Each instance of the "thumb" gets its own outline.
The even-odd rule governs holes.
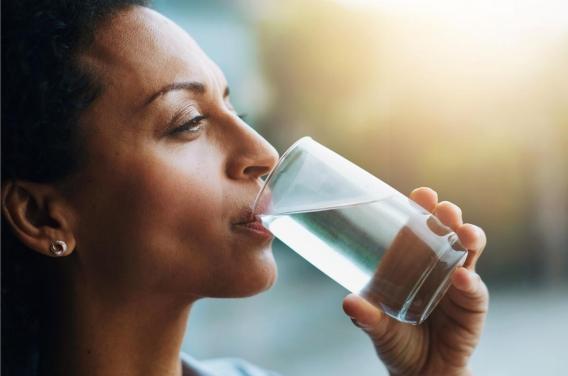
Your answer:
[[[354,324],[363,330],[374,339],[380,339],[387,331],[390,318],[379,309],[361,297],[355,294],[351,294],[343,299],[343,310],[352,320]]]

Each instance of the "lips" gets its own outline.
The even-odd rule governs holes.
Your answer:
[[[272,200],[270,192],[263,191],[260,197],[257,197],[252,206],[248,206],[242,209],[233,224],[241,224],[250,223],[255,221],[260,222],[259,215],[267,214],[271,208]]]
[[[270,195],[263,194],[254,204],[254,208],[248,207],[243,208],[236,220],[232,222],[235,229],[243,230],[252,235],[258,236],[265,239],[268,238],[272,238],[272,235],[267,228],[264,227],[260,219],[259,214],[266,213],[271,203]]]
[[[236,225],[245,225],[256,222],[260,223],[260,218],[254,214],[251,208],[246,208],[241,211],[241,213],[238,218],[233,224]]]
[[[233,224],[234,228],[240,232],[244,231],[246,234],[258,237],[262,239],[271,239],[272,235],[269,230],[264,227],[258,215],[254,215],[251,208],[246,208],[242,213],[239,219]]]
[[[264,227],[262,223],[258,217],[253,218],[255,219],[245,222],[238,223],[235,225],[248,228],[252,230],[263,232],[268,232],[268,230]]]

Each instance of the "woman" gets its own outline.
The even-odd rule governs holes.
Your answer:
[[[271,237],[257,229],[249,207],[264,175],[277,163],[277,152],[239,117],[229,102],[229,90],[222,72],[181,28],[140,1],[13,1],[4,8],[3,53],[3,168],[2,191],[3,236],[3,369],[7,374],[52,375],[248,375],[265,373],[248,363],[208,365],[179,354],[192,303],[203,297],[245,297],[268,289],[276,278],[276,268],[271,250]],[[485,245],[485,236],[477,226],[463,224],[459,207],[438,200],[435,191],[421,187],[410,196],[454,229],[470,252],[465,267],[456,271],[450,291],[427,323],[417,328],[395,322],[354,294],[345,298],[344,310],[370,337],[380,357],[392,374],[467,375],[468,361],[479,339],[488,304],[487,289],[473,268]]]

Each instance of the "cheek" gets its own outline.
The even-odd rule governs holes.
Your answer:
[[[82,195],[89,203],[82,205],[79,246],[91,257],[88,261],[93,267],[93,272],[114,280],[118,283],[128,283],[136,285],[146,284],[148,288],[159,288],[184,279],[185,283],[196,284],[200,271],[206,268],[209,256],[203,249],[220,249],[227,222],[223,210],[223,189],[221,164],[210,155],[202,160],[185,161],[181,158],[159,158],[146,155],[126,163],[117,161],[107,164],[103,163],[90,175],[92,183]]]
[[[195,265],[199,263],[200,248],[215,246],[216,241],[221,237],[224,226],[222,181],[219,170],[207,165],[207,161],[198,164],[182,166],[172,163],[154,163],[151,167],[141,166],[140,173],[135,174],[138,178],[126,184],[132,187],[126,208],[129,219],[127,226],[130,239],[136,238],[137,248],[159,253],[164,261],[177,262],[181,258],[191,256]]]
[[[148,223],[154,228],[161,228],[166,227],[176,232],[191,223],[206,225],[214,225],[213,221],[207,221],[208,218],[217,219],[222,215],[222,181],[218,170],[200,163],[198,167],[190,167],[182,168],[176,165],[158,164],[148,168],[142,168],[136,179],[127,183],[132,189],[133,194],[132,201],[133,215],[139,214],[154,220],[159,223]]]
[[[204,161],[190,170],[173,165],[155,165],[160,168],[145,169],[139,181],[129,182],[138,191],[131,199],[128,227],[128,242],[124,247],[130,247],[133,239],[139,252],[137,269],[153,276],[152,287],[164,291],[192,292],[201,296],[227,297],[246,296],[257,293],[271,286],[276,276],[276,268],[270,245],[258,246],[234,235],[231,231],[229,213],[234,213],[234,207],[227,191],[223,189],[223,177],[219,164],[208,164]]]

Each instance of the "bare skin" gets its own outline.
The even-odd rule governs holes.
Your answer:
[[[241,297],[256,294],[270,287],[277,276],[271,248],[271,237],[242,225],[264,175],[275,165],[278,155],[274,148],[238,117],[229,101],[226,81],[221,71],[183,30],[159,13],[143,7],[131,7],[119,13],[98,28],[94,44],[80,58],[81,63],[93,70],[104,86],[104,92],[81,117],[80,135],[86,162],[79,172],[61,182],[41,184],[17,180],[2,183],[2,212],[18,237],[28,247],[48,257],[51,240],[63,240],[70,246],[64,256],[56,259],[59,278],[52,279],[62,303],[54,308],[56,330],[43,366],[44,373],[51,375],[181,375],[179,352],[192,304],[202,297]],[[407,359],[424,359],[421,369],[441,370],[440,359],[419,356],[437,343],[433,334],[426,341],[421,328],[395,327],[402,341],[418,340],[410,352],[393,352],[382,356],[392,370],[407,369]],[[368,327],[380,352],[387,321],[381,314],[354,297],[348,297],[344,305],[347,313]],[[483,314],[476,321],[469,318],[469,312],[456,310],[452,317],[472,329],[474,336],[461,335],[447,340],[462,351],[451,353],[456,367],[467,364],[467,354],[477,341]],[[464,271],[455,275],[455,300],[466,307],[479,309],[465,297],[476,296],[475,282]],[[459,237],[472,248],[472,268],[484,241],[464,225]],[[431,203],[420,195],[414,198],[423,205]],[[439,319],[435,333],[448,324]]]

